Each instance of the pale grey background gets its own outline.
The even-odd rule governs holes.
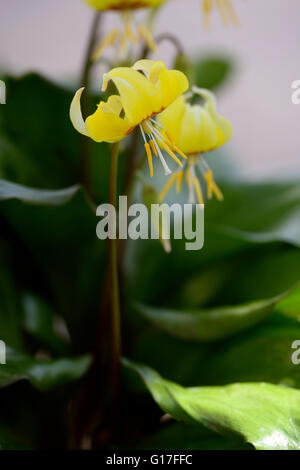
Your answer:
[[[199,0],[173,0],[162,10],[157,26],[158,32],[172,32],[178,35],[191,55],[201,51],[221,51],[234,58],[238,66],[234,79],[219,95],[219,109],[230,118],[234,126],[234,137],[228,147],[246,177],[256,179],[275,176],[300,175],[300,107],[291,103],[291,82],[300,78],[300,0],[233,0],[242,24],[238,29],[225,29],[216,13],[213,18],[213,27],[210,33],[203,32]],[[80,67],[93,12],[80,0],[0,0],[0,66],[18,73],[30,70],[36,70],[60,82],[76,81]],[[108,13],[104,24],[107,31],[116,21],[117,15]],[[166,60],[172,51],[164,45],[159,56]]]

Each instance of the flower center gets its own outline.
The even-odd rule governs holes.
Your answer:
[[[161,163],[165,171],[165,174],[168,175],[172,173],[166,162],[161,149],[162,149],[175,160],[177,164],[181,167],[183,166],[182,162],[179,159],[174,152],[175,152],[185,159],[187,159],[186,155],[177,148],[168,132],[162,125],[158,123],[152,118],[148,118],[142,122],[139,126],[141,131],[144,142],[144,146],[146,151],[150,172],[150,176],[153,177],[153,170],[152,151],[156,157],[159,157]],[[160,131],[157,126],[158,126],[163,130]]]

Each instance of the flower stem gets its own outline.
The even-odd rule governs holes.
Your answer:
[[[85,99],[82,100],[82,110],[84,117],[87,113],[89,101],[90,82],[92,65],[91,56],[96,44],[101,16],[99,12],[95,13],[90,31],[87,47],[84,58],[82,70],[80,80],[80,86],[86,89]],[[90,168],[90,142],[85,136],[81,136],[81,150],[80,154],[81,174],[81,181],[87,192],[87,193],[91,195],[91,191],[89,178]]]
[[[119,381],[120,369],[121,342],[120,323],[120,309],[119,292],[118,269],[117,239],[109,238],[109,256],[110,268],[111,290],[112,330],[112,352],[113,396],[115,400],[118,400]],[[119,143],[114,143],[112,149],[110,175],[110,183],[109,200],[110,204],[116,207],[117,199],[117,185],[118,163],[118,157]]]

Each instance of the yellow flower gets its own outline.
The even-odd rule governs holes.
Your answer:
[[[131,9],[135,9],[147,7],[155,7],[161,4],[167,0],[84,0],[87,4],[97,10],[116,10]]]
[[[113,143],[119,141],[131,133],[136,126],[140,128],[142,135],[150,169],[150,175],[153,176],[152,152],[159,157],[167,175],[171,172],[161,152],[161,147],[181,166],[183,165],[174,152],[186,158],[177,147],[169,142],[156,127],[153,117],[167,108],[183,93],[188,89],[188,80],[182,72],[175,70],[168,70],[162,61],[140,60],[131,67],[118,67],[103,75],[103,82],[102,91],[106,91],[108,83],[112,81],[120,94],[111,95],[106,102],[102,101],[98,105],[97,110],[84,121],[81,113],[80,100],[83,88],[79,89],[74,96],[70,109],[70,118],[76,130],[98,142],[104,142]]]
[[[204,200],[200,183],[196,173],[197,168],[201,172],[206,182],[208,199],[212,198],[213,194],[221,201],[223,198],[222,193],[214,181],[213,174],[201,154],[211,151],[218,148],[227,142],[232,137],[232,127],[229,121],[217,114],[216,107],[215,97],[210,91],[193,87],[194,93],[200,96],[204,101],[203,105],[196,104],[192,106],[187,100],[188,96],[184,96],[180,97],[160,115],[157,121],[157,125],[161,127],[162,131],[175,146],[180,148],[188,157],[187,163],[186,167],[173,174],[160,194],[160,200],[163,200],[172,185],[176,182],[177,193],[180,190],[185,170],[186,180],[190,195],[190,202],[194,202],[197,195],[198,202],[202,204]]]
[[[106,49],[111,46],[115,46],[119,44],[119,52],[121,53],[125,51],[128,44],[137,44],[143,39],[152,52],[157,52],[157,47],[152,37],[150,30],[144,25],[135,25],[135,29],[132,25],[133,23],[131,12],[134,10],[147,7],[148,8],[153,8],[158,6],[167,1],[168,0],[84,0],[88,5],[99,11],[113,10],[121,12],[124,24],[124,29],[122,30],[115,28],[108,33],[101,42],[93,54],[92,59],[94,61],[98,60]]]
[[[204,25],[205,29],[210,30],[210,20],[211,14],[214,8],[214,7],[218,8],[220,14],[223,22],[225,26],[231,26],[229,25],[238,26],[239,22],[235,9],[233,5],[232,0],[201,0],[202,4],[203,17]]]

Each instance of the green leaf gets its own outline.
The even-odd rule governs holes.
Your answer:
[[[95,318],[98,316],[101,294],[100,287],[105,276],[106,252],[106,242],[98,240],[96,236],[96,230],[97,220],[95,210],[81,188],[69,188],[59,191],[47,191],[46,197],[39,199],[39,191],[35,192],[28,188],[17,185],[9,185],[9,191],[10,199],[1,201],[0,212],[9,228],[22,243],[22,249],[17,264],[18,268],[26,271],[24,263],[28,264],[27,271],[35,267],[34,275],[36,279],[31,289],[36,289],[39,282],[47,285],[47,290],[50,290],[49,303],[57,313],[65,318],[75,347],[77,352],[85,352],[89,346],[90,339],[93,332]],[[21,262],[25,247],[28,256]],[[23,282],[27,284],[28,272]],[[16,248],[21,249],[18,242]]]
[[[300,287],[294,289],[287,297],[282,299],[276,306],[275,311],[278,312],[295,319],[300,320]]]
[[[190,450],[246,450],[253,449],[252,446],[244,444],[238,439],[234,440],[217,434],[199,425],[191,425],[179,423],[171,423],[149,437],[147,437],[138,445],[137,449],[146,449],[183,450],[181,449]]]
[[[51,206],[61,205],[71,200],[74,196],[80,189],[79,185],[68,188],[60,190],[42,190],[25,187],[21,185],[9,182],[10,181],[0,180],[0,201],[5,200],[13,199],[17,199],[26,203],[31,203],[32,205]]]
[[[54,189],[71,185],[78,182],[79,170],[79,147],[80,138],[73,129],[69,119],[69,108],[72,97],[72,92],[66,90],[35,74],[28,74],[19,78],[5,77],[7,92],[7,104],[0,107],[0,177],[23,184],[44,188],[50,188]]]
[[[36,360],[24,354],[11,349],[7,347],[7,353],[6,364],[0,365],[0,388],[4,387],[21,380],[26,379],[30,381],[35,388],[42,390],[50,390],[54,388],[80,379],[87,371],[91,362],[90,356],[84,356],[73,358],[62,358],[54,360]]]
[[[232,65],[227,59],[217,56],[210,56],[205,58],[198,60],[194,66],[194,76],[195,84],[200,87],[203,88],[213,89],[219,86],[228,79],[229,76],[232,71]]]
[[[240,184],[227,182],[221,185],[225,198],[224,202],[210,201],[205,206],[205,235],[204,248],[199,251],[187,252],[183,240],[171,240],[172,252],[165,256],[152,241],[132,244],[128,259],[130,263],[129,281],[132,288],[132,297],[146,303],[166,304],[166,298],[174,299],[180,295],[180,288],[174,289],[174,285],[185,288],[184,282],[189,283],[195,278],[205,277],[208,269],[220,273],[219,282],[212,294],[202,300],[213,304],[215,296],[226,297],[223,301],[229,304],[272,297],[282,292],[290,286],[300,280],[299,260],[296,260],[297,250],[288,254],[290,244],[299,249],[300,243],[300,194],[298,182],[258,184]],[[282,266],[287,277],[277,275]],[[260,271],[266,273],[260,277],[260,282],[256,281]],[[198,292],[202,291],[202,285],[198,284]],[[252,272],[254,277],[247,281]],[[267,282],[270,286],[265,289]],[[267,273],[267,266],[271,267]],[[156,282],[159,277],[160,282]]]
[[[50,189],[58,189],[76,184],[85,180],[89,180],[92,192],[97,200],[106,202],[108,198],[110,151],[108,143],[98,144],[87,138],[79,135],[70,122],[69,112],[70,106],[75,90],[68,90],[36,74],[28,74],[20,77],[3,77],[5,81],[7,90],[7,104],[0,107],[0,177],[27,186]],[[100,96],[91,97],[88,106],[91,114],[95,109]],[[125,172],[126,158],[120,158],[120,174]],[[87,174],[84,178],[81,171],[85,165]]]
[[[54,352],[60,354],[65,354],[68,349],[66,341],[63,341],[62,337],[58,336],[54,330],[54,320],[60,321],[61,325],[66,328],[62,323],[62,319],[55,317],[53,312],[49,305],[43,299],[32,293],[26,293],[22,298],[23,312],[24,310],[23,326],[24,330],[40,342],[43,346],[47,346]]]
[[[188,311],[163,308],[158,308],[137,304],[136,308],[140,314],[156,327],[175,337],[188,340],[209,342],[220,340],[242,331],[248,329],[266,318],[273,310],[276,304],[289,293],[287,292],[279,296],[269,299],[252,302],[234,306],[217,307],[217,308]]]
[[[199,378],[197,385],[203,384],[208,385],[221,385],[229,383],[238,382],[267,381],[275,384],[282,383],[291,385],[300,389],[300,367],[292,363],[292,355],[294,351],[292,347],[293,342],[300,337],[300,326],[298,322],[284,317],[274,313],[266,322],[259,325],[254,329],[221,344],[217,348],[210,350],[202,364],[201,371],[194,369],[194,378],[197,374]],[[187,356],[185,360],[189,360]]]
[[[164,379],[157,373],[148,367],[136,364],[125,359],[122,365],[135,371],[145,383],[153,398],[163,411],[171,415],[174,419],[188,423],[200,423],[220,433],[232,433],[241,437],[246,441],[254,445],[256,449],[267,450],[285,450],[300,449],[300,391],[281,386],[264,383],[254,383],[234,384],[221,387],[199,387],[185,388],[175,383]]]
[[[207,216],[206,222],[210,229],[253,243],[266,243],[278,241],[283,241],[300,247],[300,191],[298,182],[288,182],[286,183],[279,182],[275,183],[253,184],[246,183],[238,184],[234,183],[229,185],[224,184],[222,188],[225,196],[224,204],[217,204],[215,200],[207,208],[206,212]]]

